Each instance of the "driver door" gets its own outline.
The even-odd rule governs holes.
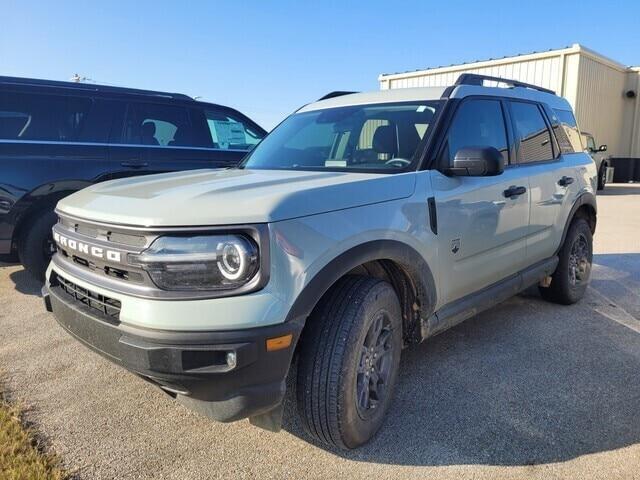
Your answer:
[[[482,289],[522,270],[526,265],[526,238],[529,222],[529,189],[528,180],[518,168],[509,165],[510,152],[504,106],[500,99],[486,98],[469,98],[460,102],[448,130],[439,158],[439,165],[445,167],[450,165],[457,151],[464,147],[494,147],[502,153],[505,161],[505,172],[495,176],[448,176],[437,170],[431,170],[431,182],[436,206],[438,222],[439,279],[443,301],[446,304]],[[512,195],[513,187],[524,187],[519,195]]]

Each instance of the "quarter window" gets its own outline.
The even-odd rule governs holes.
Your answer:
[[[66,142],[77,141],[85,124],[92,102],[91,98],[69,96],[15,93],[3,92],[0,96],[0,138],[12,140],[33,140]]]
[[[502,153],[506,165],[509,159],[507,138],[503,113],[499,100],[481,99],[471,99],[463,102],[458,109],[447,134],[445,148],[443,154],[444,165],[451,165],[456,153],[461,149],[467,147],[494,147]]]
[[[539,108],[536,104],[520,102],[511,102],[511,111],[515,128],[515,132],[516,138],[519,142],[519,163],[528,163],[554,159],[551,137],[545,121]]]
[[[262,139],[262,135],[254,130],[244,122],[227,114],[226,112],[209,110],[205,112],[206,118],[214,148],[236,150],[250,150]]]
[[[553,110],[554,116],[552,120],[557,139],[560,145],[560,148],[563,154],[570,153],[581,152],[583,149],[581,142],[581,135],[575,118],[573,114],[570,110],[563,110],[558,109]]]

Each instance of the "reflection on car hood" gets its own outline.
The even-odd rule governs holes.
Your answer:
[[[222,225],[272,222],[408,197],[414,192],[415,175],[411,173],[385,175],[381,174],[335,172],[231,169],[227,170],[202,170],[179,172],[121,179],[94,185],[63,199],[58,205],[59,211],[81,218],[108,223],[141,226],[177,226]]]

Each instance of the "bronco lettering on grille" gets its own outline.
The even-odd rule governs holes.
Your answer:
[[[116,251],[92,245],[69,238],[54,231],[54,239],[57,244],[66,249],[74,250],[75,251],[98,258],[120,263],[121,261],[121,252]]]

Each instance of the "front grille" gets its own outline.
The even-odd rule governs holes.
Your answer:
[[[121,309],[121,301],[105,296],[84,288],[74,283],[58,274],[55,274],[55,281],[52,286],[57,286],[69,297],[75,301],[83,304],[101,313],[107,320],[114,321],[118,321]]]
[[[82,235],[90,238],[107,240],[111,242],[132,247],[143,248],[149,243],[149,239],[145,235],[126,232],[113,231],[116,227],[98,226],[88,223],[81,222],[59,215],[59,224],[65,229]]]
[[[58,251],[61,256],[77,265],[97,273],[103,274],[112,277],[129,282],[141,283],[145,282],[142,273],[103,264],[99,265],[91,259],[70,253],[58,245]]]
[[[142,248],[146,246],[147,242],[147,238],[145,236],[126,234],[115,232],[110,231],[107,235],[109,241],[129,246]]]

